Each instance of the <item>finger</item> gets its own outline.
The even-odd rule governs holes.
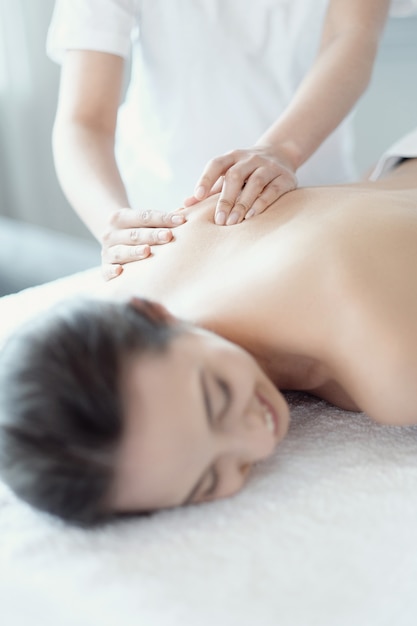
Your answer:
[[[178,212],[165,213],[160,211],[152,210],[120,209],[112,214],[109,221],[110,228],[115,229],[125,229],[133,227],[174,227],[183,224],[186,220],[185,215]]]
[[[123,272],[123,268],[121,265],[117,264],[103,264],[101,268],[101,270],[102,276],[105,281],[113,280],[112,279],[117,277],[118,276]]]
[[[221,176],[214,185],[210,193],[210,195],[213,195],[218,193],[221,192],[223,186],[224,180],[224,176]]]
[[[104,238],[103,241],[104,247],[110,248],[115,245],[122,244],[129,246],[148,245],[162,245],[169,242],[174,238],[171,229],[157,228],[148,227],[150,228],[135,228],[113,231],[108,239]]]
[[[266,167],[260,167],[253,172],[248,178],[245,185],[237,199],[226,222],[226,225],[231,225],[239,223],[243,220],[252,207],[257,198],[261,195],[263,191],[275,177],[275,175],[271,174],[270,169]]]
[[[196,185],[194,193],[194,197],[199,201],[205,198],[220,177],[224,175],[241,157],[241,151],[233,151],[209,161]]]
[[[284,194],[294,189],[297,185],[296,179],[283,176],[280,176],[275,179],[268,185],[267,185],[263,191],[255,201],[245,217],[245,219],[248,219],[263,212]]]
[[[222,188],[223,182],[224,177],[222,175],[213,186],[212,188],[206,196],[206,197],[210,197],[220,192]],[[194,196],[189,197],[184,200],[184,205],[185,207],[189,207],[194,205],[201,201]]]
[[[243,207],[238,208],[233,217],[229,220],[230,215],[238,197],[239,197],[247,179],[256,171],[256,163],[259,163],[259,157],[251,157],[245,161],[240,162],[232,167],[226,172],[221,193],[215,211],[215,220],[216,224],[223,225],[227,223],[228,225],[237,223],[240,218],[241,214],[244,209]]]
[[[118,244],[102,250],[102,260],[103,264],[123,264],[147,258],[151,253],[151,249],[149,245],[127,246],[129,245]]]
[[[184,206],[187,208],[196,204],[201,201],[194,197],[196,196],[190,196],[183,201]]]

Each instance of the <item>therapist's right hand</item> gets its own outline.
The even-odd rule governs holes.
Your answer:
[[[116,211],[110,215],[107,228],[104,233],[101,240],[102,246],[102,277],[107,281],[117,277],[123,272],[123,265],[130,262],[145,259],[151,255],[151,247],[155,245],[162,245],[172,241],[174,237],[171,229],[183,224],[186,220],[185,216],[179,212],[165,213],[154,210],[137,210],[129,208],[124,208]]]

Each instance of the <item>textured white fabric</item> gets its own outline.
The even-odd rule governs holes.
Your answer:
[[[47,38],[47,52],[52,59],[61,63],[66,49],[80,49],[93,50],[111,53],[127,58],[130,52],[132,30],[135,25],[135,0],[58,0],[54,6],[54,10]]]
[[[0,483],[0,602],[3,623],[15,626],[42,624],[48,626],[118,626],[123,625],[182,626],[190,624],[201,626],[316,626],[414,626],[417,609],[415,587],[417,564],[417,427],[385,427],[374,424],[366,416],[341,411],[302,395],[289,397],[293,415],[289,434],[272,459],[257,468],[247,488],[234,499],[160,513],[148,519],[133,520],[92,532],[69,528],[20,504]]]
[[[128,56],[127,39],[132,38],[132,79],[119,116],[117,154],[132,206],[149,206],[170,210],[181,204],[184,198],[191,194],[198,177],[209,159],[231,149],[252,145],[287,106],[301,80],[313,62],[317,49],[328,0],[136,0],[58,0],[48,36],[47,49],[50,56],[59,61],[66,48],[82,48],[102,50]],[[301,185],[343,182],[354,178],[351,119],[346,119],[297,173]]]
[[[398,141],[388,149],[384,153],[380,158],[377,163],[369,178],[371,180],[376,180],[386,174],[397,165],[402,158],[417,158],[417,128],[416,128]]]

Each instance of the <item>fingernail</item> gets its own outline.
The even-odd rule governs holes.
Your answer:
[[[254,209],[250,209],[247,214],[246,213],[245,219],[249,219],[255,215],[255,213]]]
[[[224,225],[226,222],[226,214],[224,211],[220,211],[215,214],[215,223],[218,225]]]
[[[195,193],[195,197],[200,200],[204,198],[205,194],[205,188],[202,186],[200,186],[196,189]]]
[[[138,257],[140,258],[144,258],[148,256],[149,256],[150,251],[150,247],[147,245],[143,247],[141,247],[139,248],[138,253]]]
[[[173,215],[171,218],[172,223],[177,224],[182,224],[184,221],[185,223],[185,217],[181,215]]]
[[[169,230],[159,230],[157,234],[157,237],[158,241],[163,242],[167,242],[170,240],[171,236],[171,234]]]
[[[239,214],[235,212],[232,212],[229,217],[226,223],[226,225],[233,225],[237,223],[239,219]]]

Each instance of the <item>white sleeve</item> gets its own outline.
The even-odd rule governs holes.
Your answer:
[[[56,0],[52,17],[47,36],[46,49],[48,56],[58,63],[62,62],[64,52],[68,49],[81,49],[112,53],[125,58],[129,56],[131,45],[132,34],[137,20],[136,0]]]
[[[390,14],[389,12],[390,17],[405,17],[413,15],[417,15],[417,0],[391,0]]]

